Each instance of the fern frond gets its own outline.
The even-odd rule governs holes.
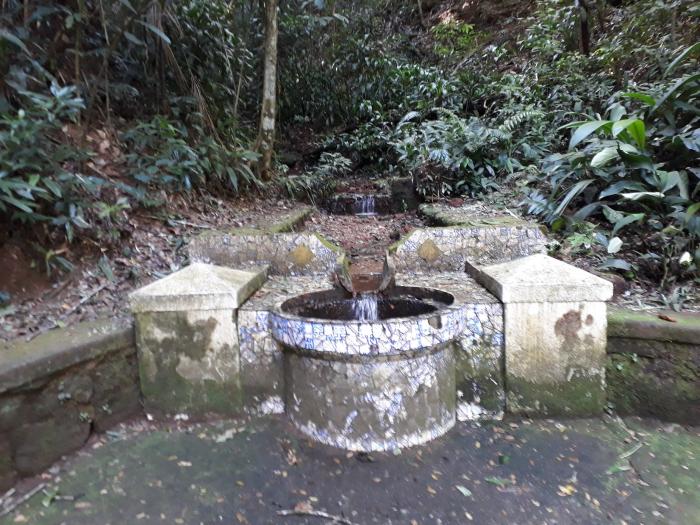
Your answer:
[[[505,132],[510,133],[514,131],[520,126],[527,121],[533,119],[542,115],[542,112],[535,110],[524,110],[508,118],[500,125],[498,129]]]

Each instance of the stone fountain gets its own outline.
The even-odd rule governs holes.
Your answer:
[[[300,432],[320,443],[357,451],[390,450],[424,443],[448,431],[457,419],[498,419],[506,412],[531,416],[575,416],[601,413],[604,407],[605,303],[612,294],[612,284],[543,254],[546,240],[537,226],[509,219],[451,227],[417,229],[390,249],[382,275],[357,276],[340,249],[314,233],[208,232],[189,243],[192,265],[131,295],[136,322],[142,391],[146,410],[155,416],[185,413],[192,418],[246,414],[285,414]]]

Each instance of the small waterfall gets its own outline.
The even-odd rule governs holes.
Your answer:
[[[378,305],[379,301],[376,293],[363,293],[353,299],[352,309],[355,320],[366,321],[374,321],[379,320],[379,314]]]
[[[371,216],[376,214],[375,209],[375,197],[372,195],[363,195],[359,203],[359,211],[358,215],[367,216]]]

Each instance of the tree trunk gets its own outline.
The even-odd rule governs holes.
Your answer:
[[[276,108],[277,61],[277,49],[278,31],[277,20],[278,0],[264,0],[265,14],[264,70],[262,100],[258,137],[256,143],[256,149],[261,156],[258,162],[258,172],[264,178],[269,178],[272,171],[272,159],[275,134]]]
[[[579,11],[579,44],[581,53],[587,56],[590,54],[590,29],[589,22],[590,10],[586,0],[576,0],[575,4]]]

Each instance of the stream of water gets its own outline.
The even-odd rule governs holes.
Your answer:
[[[374,321],[379,320],[379,299],[377,293],[362,293],[353,299],[352,309],[355,320],[366,321]]]
[[[358,203],[356,203],[359,210],[356,215],[365,216],[371,216],[376,215],[375,208],[375,199],[373,195],[364,195]]]

